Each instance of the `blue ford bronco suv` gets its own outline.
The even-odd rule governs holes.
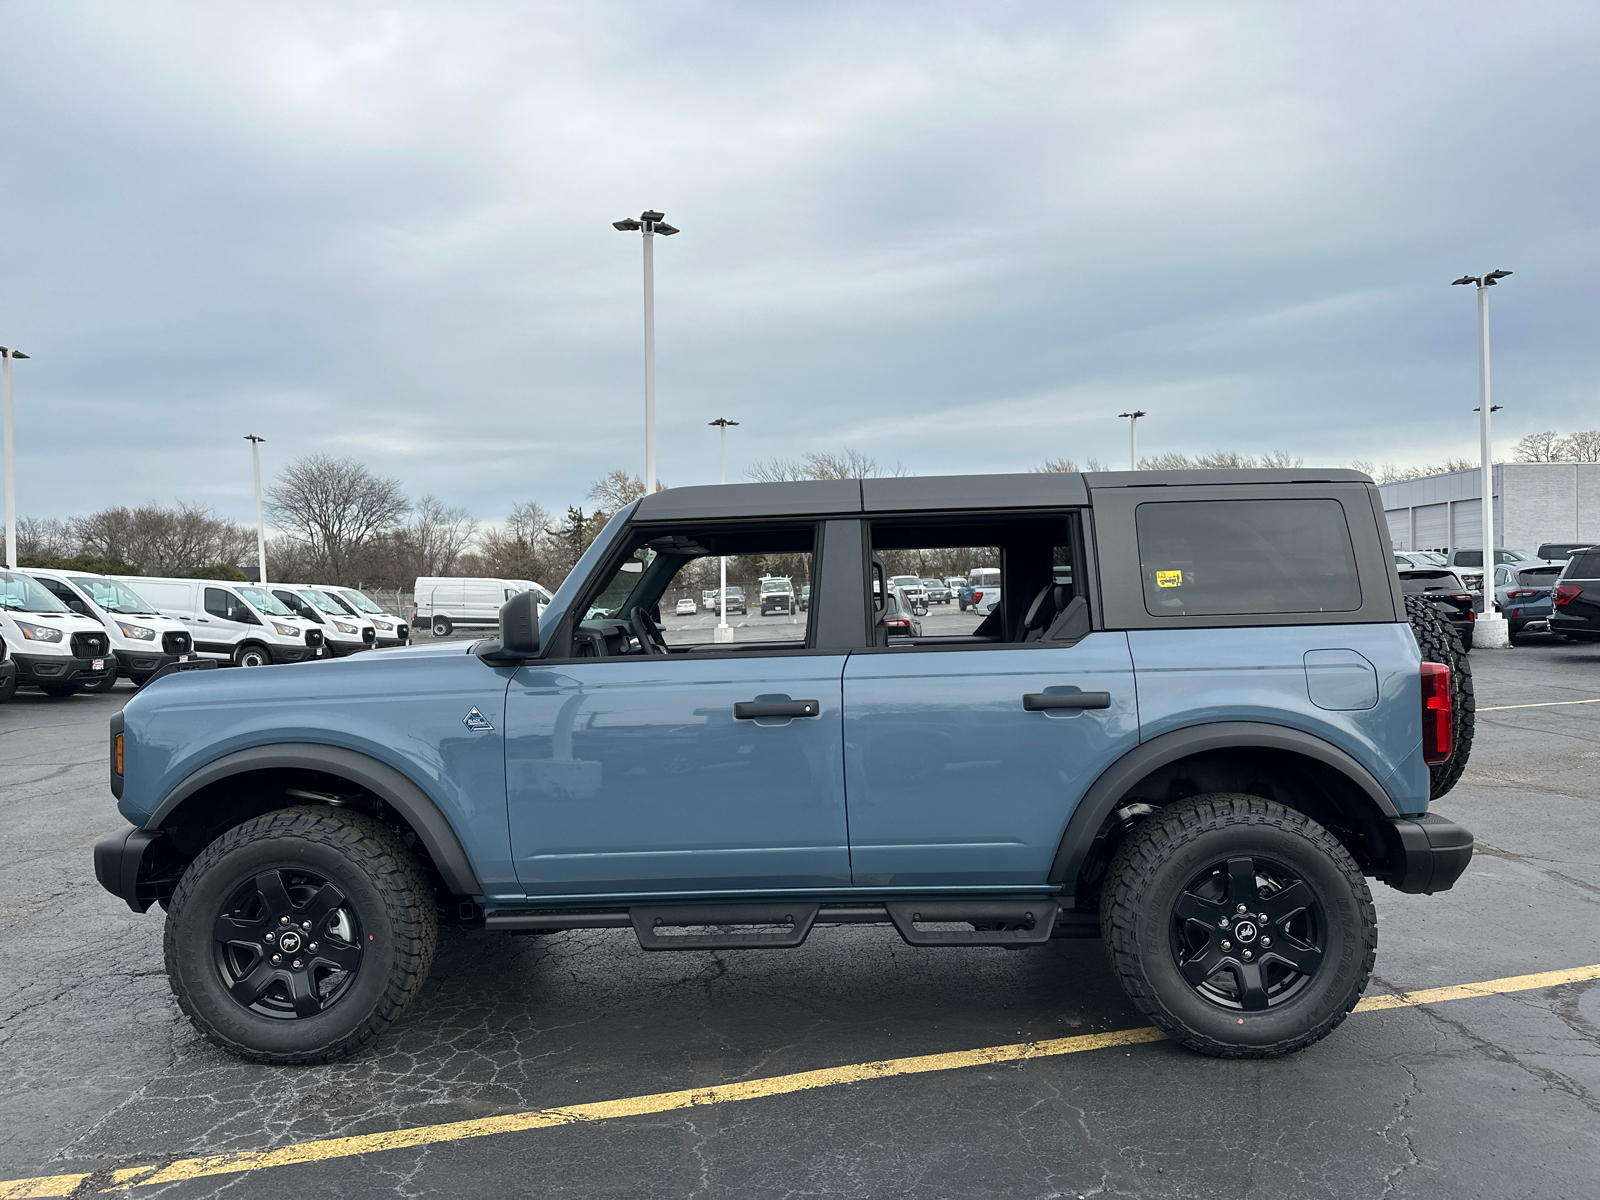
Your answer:
[[[1377,924],[1366,876],[1413,894],[1449,889],[1472,857],[1472,835],[1427,808],[1462,772],[1471,728],[1470,676],[1447,622],[1427,601],[1401,592],[1375,487],[1355,471],[1261,470],[885,478],[676,488],[651,495],[616,514],[540,616],[529,593],[504,606],[498,638],[377,652],[335,662],[176,674],[146,687],[111,722],[111,786],[128,825],[95,846],[97,878],[137,911],[166,909],[165,964],[181,1007],[214,1044],[259,1063],[328,1062],[373,1042],[423,986],[442,920],[519,933],[630,927],[645,950],[799,947],[817,926],[886,923],[912,946],[1035,948],[1054,938],[1100,937],[1130,999],[1175,1040],[1207,1055],[1260,1057],[1296,1051],[1332,1031],[1361,997],[1374,962]],[[660,599],[714,582],[719,555],[811,586],[803,620],[742,627],[733,643],[660,613]],[[936,550],[966,562],[999,561],[1003,601],[991,613],[930,616],[919,637],[890,636],[884,624],[885,581]]]

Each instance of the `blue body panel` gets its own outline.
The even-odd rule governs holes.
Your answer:
[[[1218,628],[1205,630],[1135,631],[1128,633],[1137,681],[1141,740],[1147,740],[1173,730],[1208,722],[1253,721],[1286,726],[1314,735],[1350,754],[1378,780],[1402,816],[1427,810],[1430,776],[1422,759],[1420,705],[1420,655],[1408,624],[1389,624]],[[1314,687],[1322,701],[1354,698],[1370,679],[1376,684],[1376,702],[1366,707],[1320,706],[1311,699]],[[1373,668],[1370,678],[1357,661]]]
[[[1043,885],[1068,820],[1082,795],[1104,769],[1138,742],[1139,727],[1127,634],[1104,631],[1065,647],[1024,646],[953,651],[909,650],[851,656],[845,672],[845,768],[854,884],[867,887],[1010,887]],[[1050,691],[1109,692],[1113,704],[1106,709],[1029,712],[1022,708],[1023,694]]]
[[[529,896],[656,894],[846,887],[850,878],[840,745],[842,653],[703,658],[652,657],[525,667],[516,674],[507,699],[506,746],[511,838],[518,873]],[[816,699],[821,705],[817,717],[735,720],[736,702]]]
[[[141,825],[181,782],[214,760],[253,747],[299,741],[340,747],[366,754],[404,774],[433,800],[454,829],[487,895],[521,895],[511,866],[505,815],[503,712],[509,671],[489,668],[458,642],[436,647],[374,651],[345,659],[296,665],[183,673],[160,679],[131,698],[124,708],[127,782],[118,808],[130,821]],[[463,719],[474,706],[494,729],[469,730]]]

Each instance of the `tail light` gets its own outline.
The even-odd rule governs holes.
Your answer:
[[[1453,751],[1453,713],[1451,697],[1449,668],[1441,664],[1425,662],[1421,664],[1422,724],[1423,756],[1425,763],[1431,766],[1447,762]]]
[[[1519,599],[1532,597],[1538,594],[1537,589],[1523,588],[1508,591],[1508,598],[1513,599]]]
[[[982,600],[984,593],[980,590],[975,590],[973,594],[973,599],[974,603]]]
[[[910,621],[905,618],[900,618],[888,618],[885,622],[886,628],[893,630],[901,630],[909,632],[910,628]]]
[[[1555,587],[1554,602],[1556,606],[1564,607],[1579,597],[1582,591],[1580,585],[1562,584]]]
[[[1474,601],[1475,597],[1472,593],[1462,592],[1451,594],[1451,599],[1460,602],[1469,602]]]

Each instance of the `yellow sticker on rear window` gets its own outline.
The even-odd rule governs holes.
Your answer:
[[[1156,571],[1156,581],[1159,588],[1173,588],[1181,586],[1182,580],[1182,572],[1177,570]]]

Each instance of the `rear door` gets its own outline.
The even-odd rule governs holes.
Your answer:
[[[1139,740],[1132,663],[1125,634],[1092,630],[1088,602],[1073,582],[1055,585],[1055,577],[1083,580],[1078,515],[1059,513],[977,520],[931,517],[868,523],[874,561],[891,577],[900,563],[944,567],[998,555],[1004,594],[1026,595],[1028,602],[1003,606],[988,616],[949,608],[923,617],[921,638],[878,637],[879,646],[851,655],[844,677],[845,757],[853,883],[858,887],[888,888],[1040,886],[1044,883],[1071,813],[1097,775]]]

